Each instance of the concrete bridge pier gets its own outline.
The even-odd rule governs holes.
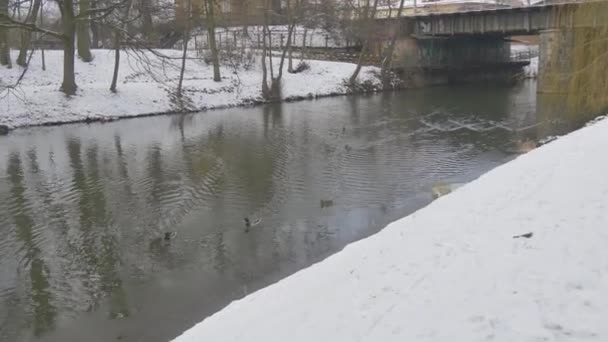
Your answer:
[[[539,66],[537,91],[541,94],[561,94],[566,100],[568,106],[575,107],[580,111],[598,112],[608,109],[608,60],[607,56],[608,50],[607,32],[604,28],[579,27],[545,30],[541,31],[539,37]]]
[[[537,92],[542,93],[567,93],[574,66],[572,50],[575,44],[574,39],[574,30],[566,29],[552,29],[541,31],[539,35],[539,64]]]

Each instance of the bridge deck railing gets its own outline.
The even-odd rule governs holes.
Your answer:
[[[403,9],[400,17],[412,17],[443,14],[449,14],[482,11],[508,9],[532,7],[539,7],[562,4],[571,4],[589,2],[589,0],[495,0],[491,1],[481,0],[468,0],[444,2],[436,1],[431,1],[421,2],[417,0],[406,1],[407,5]],[[393,19],[397,18],[398,10],[395,6],[385,6],[377,9],[375,19]]]

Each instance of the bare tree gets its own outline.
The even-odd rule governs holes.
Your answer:
[[[93,57],[91,52],[90,23],[89,12],[91,8],[90,4],[90,0],[79,0],[79,17],[76,24],[77,35],[77,39],[78,55],[84,62],[89,62],[93,60]]]
[[[182,53],[181,66],[178,85],[176,92],[177,97],[181,99],[182,95],[182,91],[183,81],[186,65],[188,45],[190,37],[190,25],[192,13],[192,0],[187,0],[187,5],[184,11],[184,17],[185,19],[183,33],[183,46]]]
[[[400,27],[401,20],[400,20],[403,10],[405,0],[400,0],[399,7],[397,13],[396,28],[392,34],[392,36],[388,46],[385,52],[385,55],[382,62],[381,71],[381,79],[384,86],[388,85],[390,77],[389,78],[390,69],[392,68],[392,64],[394,52],[398,35],[399,35]]]
[[[296,13],[298,13],[299,8],[298,4],[301,3],[297,0],[296,0],[296,4],[295,8],[291,8],[291,1],[287,1],[288,30],[289,37],[286,48],[288,56],[288,73],[294,73],[293,62],[293,44],[297,19],[296,18]]]
[[[9,37],[8,33],[9,29],[5,26],[0,26],[0,65],[6,66],[11,69],[12,65],[10,53]],[[0,16],[3,16],[0,19],[8,18],[8,14],[9,0],[0,0]]]
[[[31,31],[22,30],[21,34],[20,49],[18,57],[16,63],[21,66],[26,66],[27,52],[30,47],[31,43],[32,33]],[[26,18],[26,23],[36,23],[38,14],[40,11],[42,0],[34,0]]]
[[[142,32],[144,36],[148,41],[152,40],[154,34],[152,16],[152,11],[153,5],[152,0],[138,0],[138,6],[137,8],[141,16],[142,24]]]
[[[111,92],[116,93],[117,89],[117,83],[120,64],[120,54],[123,32],[127,32],[128,22],[129,15],[132,1],[130,0],[126,3],[126,7],[121,22],[117,23],[114,29],[114,39],[115,61],[113,75],[111,84],[110,89]],[[122,29],[118,26],[122,24]]]
[[[104,25],[103,18],[101,23],[94,20],[91,20],[90,24],[91,40],[91,45],[90,43],[91,48],[96,49],[100,47],[99,43],[101,38],[100,36],[101,34],[101,30]],[[99,4],[97,0],[90,0],[91,10],[91,11],[95,12]]]
[[[268,20],[268,0],[264,0],[264,21],[262,29],[262,56],[261,60],[262,66],[262,97],[266,98],[270,97],[270,89],[268,86],[268,72],[266,64],[266,57],[268,52],[268,48],[266,38],[267,40]],[[272,65],[272,58],[270,62]]]
[[[272,57],[272,37],[268,26],[270,7],[269,0],[265,1],[263,33],[263,45],[262,68],[263,73],[262,88],[262,94],[265,99],[273,101],[280,100],[281,96],[281,84],[285,62],[288,50],[291,48],[293,32],[295,28],[295,22],[290,23],[288,26],[288,36],[286,44],[283,47],[279,64],[278,72],[276,78],[274,75]],[[268,54],[270,74],[270,86],[268,86],[268,76],[266,66],[266,56]],[[291,0],[287,0],[287,8],[291,8]],[[268,38],[268,44],[266,41]]]
[[[60,8],[63,33],[61,36],[63,43],[64,58],[63,59],[63,78],[60,90],[61,89],[66,95],[75,95],[77,88],[75,77],[75,70],[74,66],[75,62],[75,48],[76,18],[73,0],[58,0],[59,10]]]
[[[94,20],[89,18],[90,15],[96,15],[95,19],[104,18],[108,16],[116,9],[122,6],[123,2],[112,3],[103,8],[81,12],[80,15],[76,15],[74,0],[57,0],[57,2],[61,16],[62,33],[46,29],[37,25],[35,22],[22,22],[11,17],[6,13],[0,12],[0,30],[16,28],[22,30],[37,32],[60,39],[63,43],[63,78],[60,89],[67,95],[72,95],[76,93],[77,87],[75,77],[75,52],[76,30],[77,23],[81,20],[87,21]]]
[[[356,68],[349,80],[349,82],[351,85],[356,83],[357,78],[361,70],[364,58],[368,51],[370,47],[371,41],[374,31],[374,20],[377,7],[378,3],[378,0],[374,0],[373,5],[370,10],[369,3],[370,5],[370,0],[366,0],[366,6],[363,12],[363,21],[365,24],[366,31],[364,41],[362,42],[362,46]]]
[[[219,82],[221,81],[220,65],[219,58],[219,53],[216,41],[215,30],[216,26],[215,21],[215,14],[214,16],[215,8],[215,4],[214,0],[205,0],[206,9],[205,7],[206,16],[209,45],[211,51],[211,55],[213,67],[214,77],[214,81]]]

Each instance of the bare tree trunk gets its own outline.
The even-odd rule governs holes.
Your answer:
[[[283,73],[284,66],[287,53],[291,45],[292,35],[293,37],[293,31],[295,27],[295,23],[290,23],[288,27],[288,38],[286,43],[283,47],[280,61],[278,73],[276,78],[274,77],[272,69],[272,51],[270,54],[271,78],[270,90],[267,95],[267,99],[274,100],[281,100],[281,84]],[[287,7],[289,8],[290,5],[289,2],[291,0],[287,0]],[[265,25],[267,32],[268,30],[267,25]]]
[[[41,49],[42,68],[43,71],[46,71],[46,67],[45,50],[43,46]],[[43,4],[41,1],[40,10],[40,26],[43,27],[44,27],[44,20],[43,22],[44,16],[43,8]]]
[[[117,26],[114,31],[115,62],[112,80],[110,88],[110,92],[116,93],[117,89],[117,84],[120,62],[120,54],[122,35],[120,30]],[[126,7],[122,21],[123,27],[123,31],[127,31],[128,25],[128,19],[130,11],[131,4],[131,0],[126,4]]]
[[[304,61],[306,52],[306,42],[308,29],[306,27],[303,34],[302,46],[300,60],[302,62]]]
[[[399,6],[397,13],[397,27],[391,38],[389,45],[385,52],[385,55],[382,62],[381,71],[381,79],[385,87],[389,84],[389,73],[392,66],[393,57],[397,38],[399,34],[401,21],[398,19],[401,17],[404,5],[405,0],[401,0]]]
[[[279,70],[278,75],[276,79],[276,81],[280,82],[282,77],[285,59],[286,59],[287,51],[290,50],[291,46],[292,39],[293,33],[295,27],[295,23],[289,25],[288,32],[288,37],[287,42],[284,48],[283,49],[279,66]]]
[[[272,39],[272,34],[267,24],[266,24],[264,28],[266,31],[268,39],[268,54],[269,62],[270,76],[271,80],[274,79],[274,73],[272,45],[273,44]]]
[[[290,27],[289,30],[288,34],[289,34],[287,45],[288,61],[288,72],[290,73],[294,73],[293,65],[292,50],[293,41],[293,37],[295,33],[295,16],[293,12],[290,7],[290,2],[291,1],[287,0],[287,4],[288,16],[289,25],[294,27]]]
[[[91,20],[90,24],[91,36],[91,48],[95,49],[99,49],[100,31],[101,26],[96,22]],[[95,0],[91,0],[90,5],[91,3],[91,9],[94,9],[93,10],[97,8],[97,1]],[[103,22],[100,24],[103,25]]]
[[[189,19],[191,6],[189,0],[189,6],[188,6],[186,23],[183,34],[183,43],[182,60],[180,73],[178,85],[176,94],[178,98],[182,98],[182,89],[183,81],[186,65],[187,55],[187,51],[189,39]]]
[[[142,25],[143,33],[147,40],[150,41],[154,38],[153,24],[152,17],[152,7],[151,0],[139,0],[139,4],[138,9],[141,15],[142,19]]]
[[[206,9],[207,25],[209,40],[210,48],[212,56],[213,69],[214,73],[214,81],[219,82],[221,81],[221,77],[219,59],[219,54],[216,42],[215,33],[214,0],[206,0]]]
[[[294,73],[295,71],[293,67],[293,50],[292,46],[289,46],[288,51],[288,72],[290,73]]]
[[[378,2],[378,0],[374,0],[373,5],[371,12],[368,18],[366,14],[367,27],[367,31],[366,38],[363,44],[358,61],[356,68],[349,80],[349,84],[355,84],[358,76],[362,68],[363,59],[365,55],[369,49],[369,45],[370,45],[374,27],[373,23]],[[368,8],[365,13],[369,12],[369,0],[367,0],[366,5]]]
[[[111,82],[110,91],[114,93],[118,92],[117,91],[117,83],[120,61],[120,45],[121,37],[118,29],[116,29],[114,33],[114,42],[115,56],[115,60],[112,80]]]
[[[77,40],[78,54],[81,59],[85,62],[91,62],[93,59],[90,48],[91,43],[90,40],[90,22],[83,17],[76,25],[77,29]],[[90,0],[80,0],[79,5],[79,11],[80,15],[85,15],[86,19],[89,17],[85,14],[90,10]]]
[[[265,33],[264,34],[263,43],[262,56],[261,61],[262,59],[262,96],[266,99],[269,95],[269,89],[267,81],[268,79],[268,73],[266,63],[266,57],[267,51]]]
[[[266,6],[264,9],[264,18],[262,34],[262,59],[261,57],[262,65],[262,95],[265,99],[269,97],[268,77],[268,73],[266,65],[267,46],[266,39],[266,35],[268,23],[268,9],[267,0],[263,2]]]
[[[247,15],[248,11],[248,0],[237,0],[233,2],[235,6],[233,13],[236,15],[237,22],[241,22],[243,26],[243,36],[245,37],[249,37],[248,26],[248,19]]]
[[[62,18],[62,22],[64,38],[63,40],[64,48],[63,79],[61,89],[66,95],[73,95],[76,93],[77,87],[75,80],[75,70],[74,66],[75,62],[75,36],[76,26],[73,0],[64,0],[59,2]]]
[[[30,47],[32,35],[31,31],[22,30],[21,34],[20,49],[18,57],[16,61],[17,64],[24,67],[27,65],[27,52]],[[34,0],[33,5],[26,19],[27,24],[32,24],[36,23],[38,13],[39,13],[42,1],[40,0]]]
[[[5,67],[11,68],[12,66],[11,58],[10,54],[10,50],[8,30],[7,28],[0,28],[0,65],[7,66]],[[8,8],[9,0],[0,0],[0,14],[8,16]]]

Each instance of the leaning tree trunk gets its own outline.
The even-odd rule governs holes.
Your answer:
[[[366,21],[367,21],[367,31],[366,38],[363,44],[358,61],[357,65],[355,70],[351,76],[349,82],[351,85],[355,84],[358,76],[362,68],[362,64],[363,62],[364,56],[367,52],[371,43],[373,32],[373,23],[378,2],[378,0],[374,0],[373,6],[370,14]],[[367,0],[367,7],[369,7],[369,0]]]
[[[214,4],[214,0],[206,0],[206,9],[207,25],[209,41],[210,48],[212,56],[213,69],[214,75],[214,81],[219,82],[221,81],[220,65],[219,60],[219,54],[216,41],[215,32]]]
[[[385,87],[389,85],[390,81],[389,72],[392,67],[392,62],[398,34],[400,26],[400,22],[399,18],[401,17],[404,5],[405,0],[400,0],[399,7],[397,13],[397,29],[393,33],[388,47],[386,50],[384,58],[382,62],[381,71],[381,78],[382,82]]]
[[[76,93],[77,87],[75,80],[75,72],[74,68],[75,60],[75,35],[76,27],[73,0],[63,0],[60,4],[61,7],[63,32],[64,36],[63,41],[64,49],[63,64],[63,81],[60,89],[67,95],[73,95]]]
[[[16,61],[17,64],[24,67],[27,65],[27,53],[29,48],[31,44],[32,32],[24,30],[21,33],[20,49],[18,57]],[[33,5],[30,12],[27,17],[26,22],[29,24],[35,24],[37,20],[38,15],[42,1],[40,0],[34,0]]]
[[[77,38],[78,54],[81,59],[85,62],[90,62],[94,59],[91,53],[90,28],[90,23],[88,19],[89,16],[86,14],[90,9],[90,0],[80,0],[80,9],[79,13],[83,16],[79,21],[77,25]]]
[[[12,66],[10,51],[8,30],[9,29],[0,27],[0,65],[6,66],[10,69]],[[8,0],[0,0],[0,14],[3,15],[8,16]]]
[[[287,42],[283,50],[281,55],[281,59],[279,65],[279,71],[277,76],[276,81],[280,82],[282,78],[283,72],[284,63],[286,58],[287,52],[291,48],[293,31],[294,31],[295,27],[295,23],[289,25],[288,30],[288,37]]]
[[[186,66],[187,54],[188,44],[190,37],[190,18],[192,11],[192,5],[190,0],[188,0],[188,6],[186,12],[185,26],[183,32],[183,45],[181,66],[178,85],[176,93],[177,97],[181,99],[182,95],[183,80],[185,72]],[[180,101],[180,107],[181,105],[181,100]]]
[[[117,89],[117,83],[120,64],[120,54],[122,35],[121,31],[117,25],[114,31],[114,40],[115,58],[115,62],[112,80],[110,88],[110,92],[116,93]],[[128,19],[132,2],[129,0],[126,7],[122,21],[123,26],[122,30],[126,32],[128,28]]]
[[[115,61],[114,66],[113,75],[111,83],[110,90],[111,92],[116,93],[117,91],[117,82],[119,70],[120,62],[121,35],[119,29],[115,29],[114,36]]]

